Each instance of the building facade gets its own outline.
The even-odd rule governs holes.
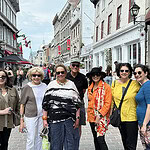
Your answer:
[[[16,15],[18,11],[19,13],[19,0],[0,0],[0,57],[4,57],[2,56],[7,55],[13,54],[11,53],[17,54],[18,50],[17,46],[17,42],[16,39],[13,38],[14,32],[15,34],[18,30],[16,26]]]
[[[91,0],[91,1],[95,6],[95,25],[94,30],[93,51],[93,66],[102,66],[105,70],[107,66],[108,65],[112,65],[113,71],[115,67],[114,65],[114,61],[123,62],[128,62],[133,66],[138,63],[146,64],[146,50],[145,48],[146,46],[145,40],[146,34],[145,30],[145,22],[135,23],[134,25],[133,20],[133,19],[131,15],[130,9],[134,2],[140,6],[139,15],[138,13],[137,21],[140,21],[145,20],[146,11],[148,6],[147,7],[148,0],[131,0],[127,1],[119,0]]]

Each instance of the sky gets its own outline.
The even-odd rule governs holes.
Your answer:
[[[19,0],[20,10],[21,11],[17,13],[17,29],[20,30],[19,35],[24,34],[26,35],[27,39],[27,41],[31,40],[31,47],[33,52],[34,52],[40,49],[41,43],[42,45],[44,40],[47,45],[52,39],[54,37],[53,28],[52,22],[57,12],[58,14],[66,3],[68,1],[66,0]],[[23,57],[27,59],[29,59],[29,56],[31,51],[30,49],[23,46]],[[18,43],[19,41],[21,42],[23,41],[22,38],[18,38]]]

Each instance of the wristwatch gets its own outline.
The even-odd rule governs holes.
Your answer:
[[[76,119],[80,119],[80,116],[77,116]]]

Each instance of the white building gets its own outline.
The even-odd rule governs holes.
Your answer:
[[[93,66],[101,66],[105,69],[108,64],[112,64],[113,71],[115,66],[114,66],[113,62],[115,61],[122,62],[128,62],[133,66],[138,63],[146,64],[145,63],[145,58],[146,54],[145,47],[145,32],[144,30],[145,26],[144,22],[139,23],[134,25],[130,11],[130,8],[134,1],[135,2],[140,6],[140,8],[137,20],[145,20],[145,18],[146,10],[150,8],[148,6],[149,0],[128,0],[130,1],[122,0],[91,0],[95,5],[96,6],[95,13],[95,28],[94,35],[93,56]]]
[[[18,30],[16,26],[16,15],[18,11],[19,13],[19,0],[0,0],[0,58],[4,56],[4,54],[8,54],[7,55],[14,53],[17,53],[17,41],[13,39],[13,34],[17,32]]]

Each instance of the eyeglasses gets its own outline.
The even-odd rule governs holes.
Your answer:
[[[5,78],[6,80],[6,76],[0,76],[0,78],[4,80]]]
[[[72,64],[72,67],[76,67],[74,66],[79,67],[79,64]]]
[[[56,72],[56,75],[64,74],[66,72],[64,71],[59,71],[61,72]]]
[[[128,73],[130,71],[128,70],[120,70],[120,72],[121,72],[124,73],[122,72]]]
[[[143,73],[140,71],[136,72],[134,72],[135,77],[137,74],[140,75]]]
[[[32,74],[32,77],[41,77],[41,74]]]
[[[100,73],[92,73],[92,77],[96,76],[100,76]]]

